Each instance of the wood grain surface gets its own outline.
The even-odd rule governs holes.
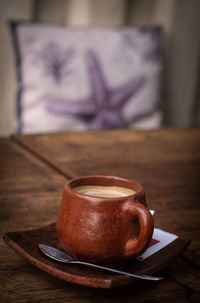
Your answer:
[[[23,229],[27,230],[36,227],[43,226],[56,221],[59,205],[64,184],[67,178],[60,175],[51,168],[18,145],[14,143],[9,139],[1,138],[0,141],[0,228],[1,235],[10,231]],[[5,244],[1,236],[0,241],[0,276],[1,280],[0,287],[0,302],[31,302],[33,298],[32,290],[25,287],[26,281],[30,279],[34,268],[27,262],[20,257]],[[42,272],[38,271],[36,275],[36,279],[32,286],[34,289],[34,283],[37,283],[37,279],[41,276]]]
[[[137,180],[143,184],[147,193],[148,203],[150,207],[156,210],[155,219],[155,225],[164,229],[178,234],[185,238],[190,238],[192,242],[189,250],[180,258],[161,273],[167,278],[159,283],[139,282],[137,287],[126,286],[108,290],[99,290],[68,283],[55,278],[39,270],[18,255],[0,240],[0,272],[1,276],[0,293],[0,302],[128,302],[200,302],[200,275],[199,264],[200,248],[199,199],[200,187],[198,182],[200,169],[200,129],[169,129],[154,131],[121,131],[89,133],[75,133],[33,136],[16,136],[11,139],[1,139],[0,143],[1,179],[1,200],[0,227],[2,232],[8,232],[33,228],[48,224],[56,219],[60,196],[66,178],[78,175],[102,174],[115,175]]]
[[[28,152],[23,148],[13,142],[9,139],[4,138],[0,138],[0,196],[4,196],[28,193],[48,192],[53,191],[51,192],[60,191],[63,187],[66,179],[58,174],[51,168]]]

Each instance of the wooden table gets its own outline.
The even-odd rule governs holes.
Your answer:
[[[59,205],[63,187],[66,180],[75,176],[82,175],[99,174],[114,175],[137,180],[143,184],[147,194],[149,208],[155,209],[155,225],[170,232],[177,234],[192,241],[188,250],[175,262],[166,268],[163,273],[166,279],[158,283],[141,282],[136,286],[126,286],[108,290],[94,289],[64,282],[53,277],[39,270],[18,255],[4,244],[3,240],[0,241],[0,267],[1,279],[0,294],[1,302],[122,302],[200,302],[200,202],[199,198],[200,194],[199,178],[200,174],[200,129],[164,129],[155,131],[112,131],[81,133],[69,133],[25,136],[21,135],[14,136],[8,139],[0,138],[0,196],[1,202],[0,223],[1,233],[5,232],[29,229],[40,226],[44,226],[56,220]]]

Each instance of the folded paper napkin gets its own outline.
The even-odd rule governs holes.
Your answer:
[[[153,236],[148,248],[147,249],[143,254],[137,257],[138,261],[142,261],[146,259],[152,255],[157,252],[161,249],[168,245],[176,239],[178,238],[178,236],[162,230],[158,228],[154,228]],[[152,215],[156,212],[154,210],[150,210],[150,211]]]

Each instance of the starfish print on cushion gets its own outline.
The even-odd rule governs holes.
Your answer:
[[[146,78],[143,76],[129,80],[128,82],[115,88],[108,87],[98,58],[95,52],[89,49],[86,53],[86,66],[88,74],[91,92],[91,94],[85,99],[69,101],[70,100],[53,100],[48,102],[46,106],[47,111],[54,114],[65,115],[70,115],[81,120],[85,123],[88,130],[111,129],[124,128],[128,126],[123,116],[123,108],[127,103],[131,97],[135,96],[146,83]]]

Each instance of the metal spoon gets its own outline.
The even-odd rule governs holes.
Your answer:
[[[106,267],[90,263],[81,261],[77,261],[72,258],[71,256],[66,253],[55,248],[47,245],[41,244],[39,244],[39,247],[42,252],[49,257],[57,261],[65,263],[76,264],[86,265],[92,267],[105,270],[112,272],[129,276],[136,278],[147,280],[158,281],[164,279],[163,277],[147,276],[149,275],[137,274],[131,273]]]

